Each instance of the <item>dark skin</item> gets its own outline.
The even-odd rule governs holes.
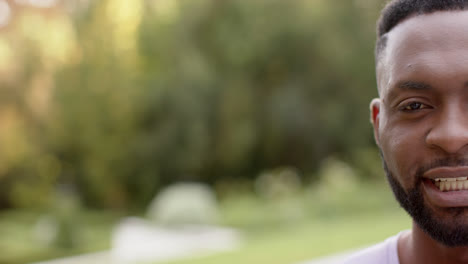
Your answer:
[[[436,159],[449,158],[468,159],[468,11],[446,11],[429,14],[413,16],[400,23],[388,33],[388,43],[377,65],[377,79],[380,96],[371,102],[371,117],[376,143],[381,149],[389,169],[404,189],[408,190],[415,186],[417,169]],[[422,231],[417,224],[413,224],[412,230],[399,238],[398,245],[400,264],[468,263],[468,247],[448,247],[435,240]],[[425,204],[439,221],[449,225],[468,226],[468,209],[455,214],[451,207],[468,208],[468,190],[458,191],[455,195],[449,196],[432,188],[427,184],[421,184]],[[454,166],[438,168],[423,175],[428,180],[446,175],[468,176],[468,166]]]

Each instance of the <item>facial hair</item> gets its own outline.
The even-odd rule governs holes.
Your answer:
[[[424,169],[419,170],[415,178],[414,186],[406,191],[389,169],[385,160],[381,152],[384,169],[389,183],[396,199],[412,218],[417,225],[427,234],[433,239],[446,246],[451,247],[468,246],[468,221],[463,217],[464,213],[468,211],[467,207],[448,208],[442,209],[450,216],[445,219],[438,217],[436,213],[425,203],[422,191],[422,174]],[[438,161],[438,164],[443,163]]]

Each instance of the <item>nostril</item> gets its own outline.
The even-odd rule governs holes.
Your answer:
[[[458,130],[457,132],[452,132],[454,131],[444,133],[440,131],[433,131],[429,133],[426,137],[426,144],[433,148],[438,148],[449,154],[455,154],[466,148],[468,145],[468,132]]]
[[[449,154],[455,154],[459,152],[468,145],[468,120],[465,113],[461,113],[459,104],[448,105],[442,112],[439,112],[438,118],[431,120],[431,125],[430,129],[426,131],[425,138],[426,144],[432,148],[438,148]]]

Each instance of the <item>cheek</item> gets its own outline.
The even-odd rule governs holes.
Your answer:
[[[420,144],[420,135],[409,129],[405,129],[401,127],[392,125],[394,126],[389,126],[381,127],[380,132],[380,145],[388,168],[399,181],[407,188],[413,181],[413,177],[419,167],[418,164],[422,159],[420,150],[424,148]]]

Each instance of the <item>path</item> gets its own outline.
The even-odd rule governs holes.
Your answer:
[[[123,219],[113,232],[112,239],[112,249],[107,251],[54,260],[35,263],[33,264],[125,264],[162,261],[186,258],[198,257],[211,254],[222,251],[229,251],[239,246],[243,240],[241,236],[235,229],[212,226],[188,226],[177,228],[167,228],[159,226],[140,218],[131,217]]]

